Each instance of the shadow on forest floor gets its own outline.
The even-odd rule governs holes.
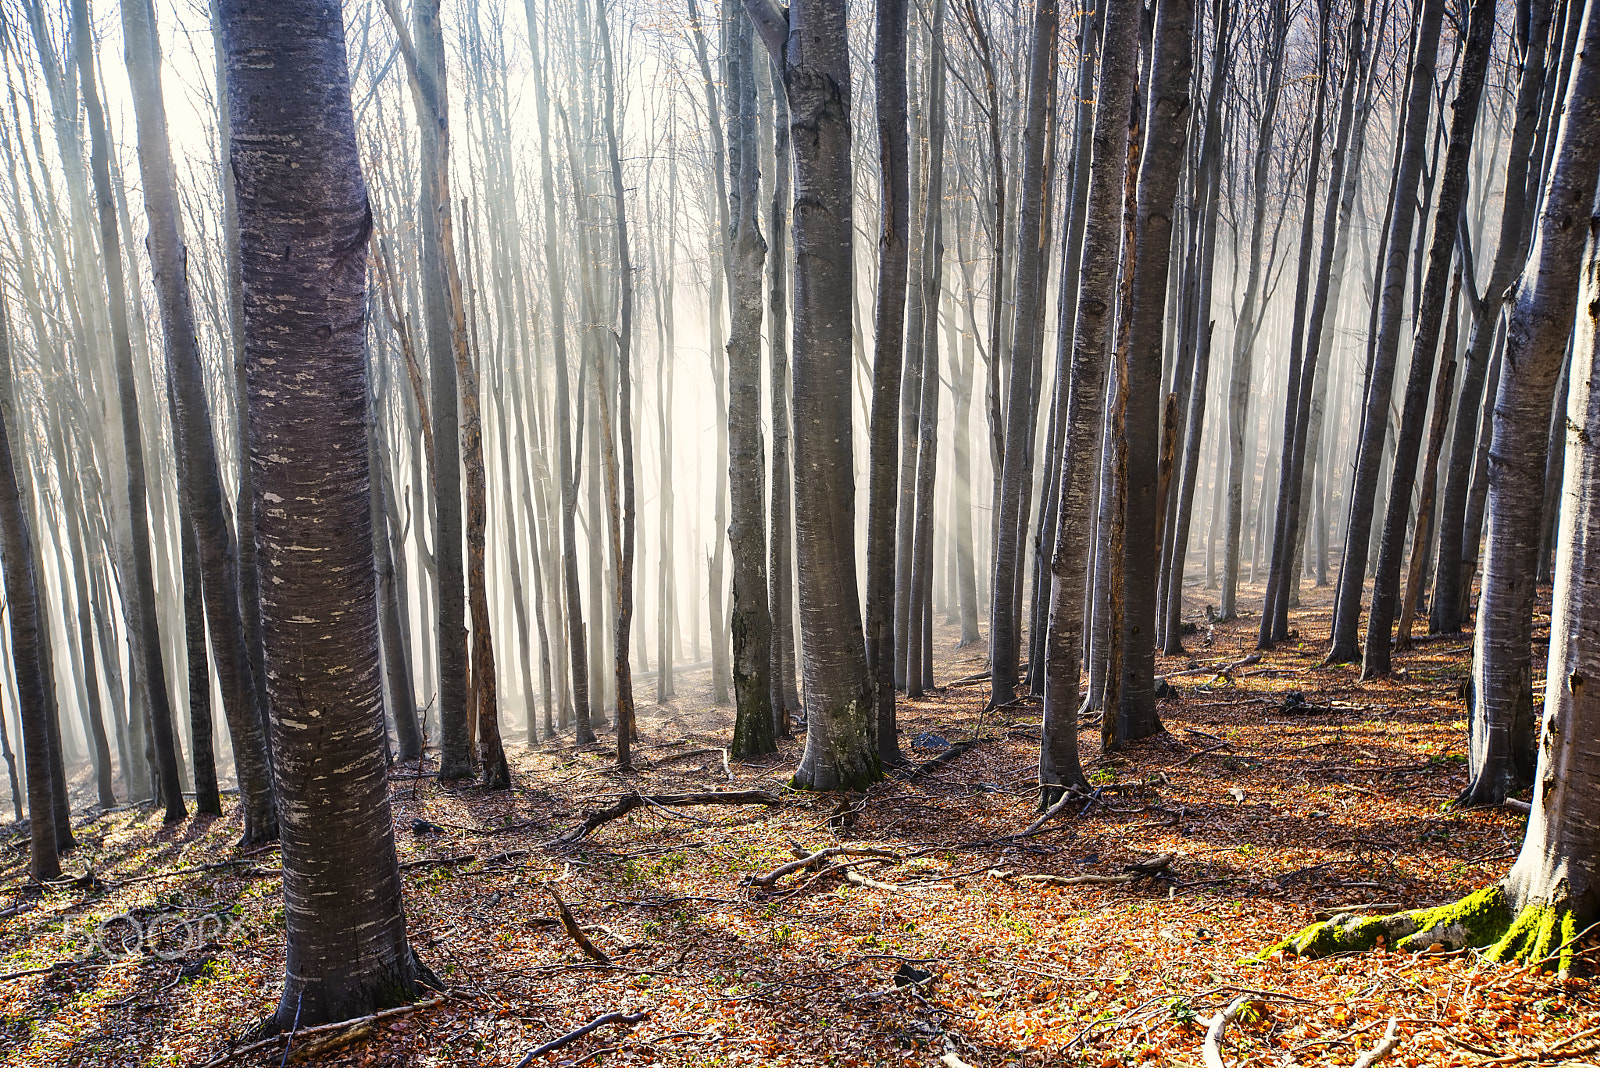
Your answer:
[[[1458,697],[1470,640],[1425,640],[1396,658],[1396,676],[1363,685],[1352,667],[1320,668],[1328,617],[1327,592],[1310,589],[1293,622],[1304,635],[1224,679],[1182,674],[1161,709],[1167,733],[1106,757],[1086,721],[1081,754],[1100,803],[1076,806],[1029,839],[1015,837],[1034,820],[1037,704],[984,715],[985,684],[954,685],[902,706],[902,744],[917,761],[937,755],[912,740],[976,743],[923,775],[892,779],[852,798],[785,793],[777,806],[640,807],[569,846],[553,840],[619,794],[783,787],[802,741],[790,738],[771,762],[723,764],[732,710],[711,706],[706,670],[678,673],[678,696],[662,708],[642,699],[638,770],[617,773],[614,746],[510,745],[516,788],[496,795],[394,769],[394,815],[413,944],[454,995],[313,1059],[322,1065],[514,1065],[526,1051],[609,1010],[649,1011],[641,1024],[603,1028],[535,1064],[857,1064],[1084,1065],[1199,1063],[1205,1017],[1244,992],[1260,999],[1230,1031],[1227,1064],[1348,1063],[1400,1018],[1399,1065],[1469,1065],[1500,1056],[1539,1063],[1539,1052],[1600,1023],[1591,983],[1481,965],[1472,955],[1372,955],[1301,962],[1240,963],[1267,943],[1337,909],[1411,907],[1446,902],[1503,874],[1519,847],[1523,818],[1504,810],[1454,810],[1464,780],[1465,712]],[[238,814],[162,829],[158,812],[136,809],[82,821],[69,870],[94,869],[106,888],[23,896],[20,838],[4,851],[0,955],[0,1064],[205,1064],[274,1006],[283,968],[282,908],[274,853],[237,856]],[[149,953],[15,977],[83,954],[96,923],[122,913],[140,921],[218,916],[211,941],[165,959]],[[1208,628],[1199,610],[1206,591],[1189,588],[1189,658],[1162,658],[1160,671],[1235,662],[1254,648],[1254,619]],[[839,857],[761,887],[745,883],[809,851],[845,844],[895,853],[895,857]],[[941,684],[982,671],[985,648],[954,649],[954,628],[936,626]],[[1159,853],[1173,858],[1158,879],[1057,886],[1025,876],[1112,876]],[[586,959],[551,917],[553,885],[613,966]],[[1285,713],[1290,690],[1324,712]],[[276,1046],[233,1063],[280,1065]],[[1542,1059],[1588,1055],[1581,1042]],[[417,819],[443,830],[416,836]]]

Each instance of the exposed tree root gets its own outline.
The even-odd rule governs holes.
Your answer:
[[[1495,963],[1520,963],[1548,969],[1552,964],[1563,977],[1569,973],[1579,933],[1576,916],[1565,902],[1530,904],[1515,912],[1503,884],[1496,883],[1449,904],[1429,909],[1416,909],[1381,916],[1335,915],[1265,949],[1256,959],[1263,960],[1279,952],[1312,958],[1374,949],[1382,945],[1413,952],[1474,948],[1484,950],[1484,958]]]

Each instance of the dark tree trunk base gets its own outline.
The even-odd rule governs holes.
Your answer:
[[[334,998],[325,993],[287,987],[275,1011],[255,1025],[241,1040],[244,1044],[317,1025],[355,1019],[386,1009],[408,1004],[416,1000],[429,990],[443,992],[448,987],[412,952],[405,975],[388,977],[372,976],[369,982],[340,992]]]

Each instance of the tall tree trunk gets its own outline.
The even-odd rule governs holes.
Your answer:
[[[1440,503],[1438,523],[1440,538],[1430,610],[1430,630],[1436,633],[1459,633],[1473,575],[1463,564],[1469,556],[1475,563],[1481,523],[1468,528],[1466,518],[1474,464],[1466,461],[1474,451],[1486,393],[1491,402],[1498,384],[1486,377],[1499,329],[1504,293],[1517,267],[1525,261],[1532,227],[1529,215],[1530,166],[1540,118],[1540,101],[1545,91],[1547,43],[1552,22],[1549,0],[1529,0],[1517,27],[1521,65],[1513,128],[1508,145],[1498,244],[1482,295],[1473,294],[1474,319],[1472,336],[1463,371],[1445,486]]]
[[[1091,514],[1103,440],[1106,349],[1113,315],[1120,244],[1128,142],[1128,120],[1135,84],[1138,8],[1134,0],[1106,0],[1105,32],[1094,112],[1093,144],[1072,348],[1058,348],[1057,378],[1071,386],[1057,389],[1054,402],[1065,409],[1059,418],[1064,438],[1059,494],[1060,508],[1051,563],[1051,599],[1039,777],[1042,806],[1052,803],[1067,789],[1087,787],[1078,756],[1077,720],[1086,610],[1085,587],[1092,536]]]
[[[746,8],[775,60],[781,60],[795,156],[795,292],[793,322],[796,552],[808,734],[795,785],[813,789],[857,789],[881,777],[856,573],[851,395],[852,355],[850,324],[853,254],[850,69],[844,0],[796,0],[785,13],[773,0],[746,0]]]
[[[39,654],[40,643],[49,640],[40,627],[33,545],[16,470],[26,457],[14,453],[10,441],[11,412],[0,408],[0,554],[3,564],[11,639],[12,667],[17,687],[23,744],[30,825],[30,876],[39,882],[61,877],[52,790],[52,767],[46,691],[54,682],[43,670]],[[4,299],[0,297],[0,354],[10,363],[10,327]],[[14,784],[15,776],[8,745],[6,755]]]
[[[1457,242],[1457,221],[1465,197],[1469,163],[1483,85],[1489,61],[1496,10],[1494,0],[1474,0],[1466,33],[1446,156],[1442,164],[1427,271],[1414,321],[1414,342],[1399,432],[1396,438],[1383,539],[1379,554],[1366,635],[1363,678],[1385,674],[1390,670],[1392,629],[1396,614],[1411,500],[1435,362],[1454,358],[1454,352],[1437,355],[1450,275]],[[1549,427],[1547,396],[1545,426]]]
[[[1044,223],[1045,192],[1052,186],[1046,133],[1055,98],[1058,9],[1056,0],[1039,0],[1034,11],[1028,79],[1026,127],[1023,136],[1022,195],[1018,216],[1016,322],[1009,373],[1003,461],[990,610],[991,708],[1014,701],[1019,681],[1020,634],[1019,571],[1023,566],[1022,533],[1026,528],[1032,488],[1032,430],[1037,404],[1037,391],[1034,387],[1042,341],[1039,318],[1045,268],[1042,250],[1049,246]]]
[[[1590,219],[1600,165],[1600,2],[1587,4],[1579,54],[1566,95],[1553,168],[1545,184],[1533,248],[1516,290],[1507,328],[1505,358],[1494,409],[1488,492],[1488,532],[1473,658],[1474,710],[1470,730],[1469,784],[1461,796],[1464,803],[1494,804],[1533,781],[1532,619],[1548,419],[1578,305],[1581,280],[1592,297],[1594,257],[1584,280],[1579,269],[1586,240],[1593,240],[1596,228]],[[1563,584],[1556,589],[1556,605],[1588,587],[1572,560],[1586,560],[1593,519],[1588,486],[1577,480],[1593,474],[1593,450],[1583,435],[1594,425],[1590,389],[1592,347],[1574,362],[1567,439],[1571,452],[1565,492],[1570,515],[1563,520]],[[1565,701],[1563,678],[1551,665],[1546,717]],[[1577,336],[1588,346],[1595,340],[1594,306],[1588,303]],[[1553,624],[1551,652],[1556,657],[1563,645]]]
[[[1405,303],[1406,276],[1418,206],[1415,194],[1431,132],[1431,104],[1434,94],[1443,0],[1421,0],[1412,55],[1406,115],[1398,153],[1391,215],[1386,232],[1381,292],[1378,299],[1376,329],[1372,331],[1365,405],[1360,430],[1357,460],[1348,506],[1344,551],[1336,602],[1332,645],[1327,659],[1329,663],[1353,662],[1361,652],[1357,640],[1361,598],[1366,576],[1376,494],[1384,458],[1390,404]],[[1431,369],[1432,350],[1418,347],[1422,363]],[[1410,503],[1408,490],[1398,507],[1404,509]],[[1442,227],[1453,243],[1454,226]],[[1386,647],[1388,634],[1387,623],[1381,633]]]
[[[1311,296],[1317,189],[1321,175],[1329,67],[1329,32],[1332,4],[1320,4],[1316,81],[1310,137],[1311,147],[1301,220],[1282,433],[1282,448],[1278,472],[1277,501],[1265,599],[1258,634],[1257,648],[1270,648],[1278,638],[1287,637],[1287,588],[1298,583],[1298,563],[1290,558],[1294,546],[1290,517],[1295,507],[1296,443],[1304,437],[1300,414],[1307,331],[1305,321]],[[1338,201],[1341,159],[1334,162],[1327,202],[1329,209]],[[1345,84],[1345,111],[1348,107],[1355,61],[1355,51],[1351,52]],[[1325,221],[1323,247],[1331,252],[1331,217]],[[1336,139],[1336,152],[1342,150]],[[1359,10],[1352,16],[1359,21]]]
[[[1161,510],[1166,496],[1161,480],[1163,334],[1171,258],[1174,208],[1185,155],[1190,120],[1195,0],[1161,0],[1156,9],[1145,123],[1147,135],[1141,154],[1137,200],[1138,246],[1133,270],[1129,344],[1127,489],[1124,519],[1127,529],[1142,533],[1129,541],[1124,557],[1123,623],[1122,627],[1123,673],[1115,734],[1119,742],[1151,736],[1162,730],[1155,699],[1156,590],[1160,569]]]
[[[122,594],[128,609],[130,642],[145,678],[153,744],[166,823],[176,822],[186,816],[172,727],[172,714],[158,627],[150,547],[150,527],[146,520],[146,485],[143,441],[127,316],[128,308],[110,167],[111,146],[94,74],[93,38],[86,0],[73,0],[74,38],[83,99],[91,131],[91,164],[112,327],[112,341],[121,411],[121,431],[126,463],[126,492],[131,517],[131,565],[124,574]]]
[[[763,51],[754,62],[764,64],[772,85],[772,170],[768,230],[771,243],[768,258],[768,337],[770,361],[770,417],[772,429],[769,558],[769,600],[772,625],[772,704],[778,737],[789,736],[788,711],[800,709],[797,685],[793,608],[792,496],[793,484],[790,450],[788,315],[787,215],[791,186],[791,170],[788,108],[777,69]]]
[[[945,56],[943,48],[945,1],[935,0],[930,30],[930,54],[927,92],[928,129],[926,211],[922,232],[921,268],[923,327],[920,332],[923,346],[918,415],[910,595],[904,646],[908,696],[919,697],[932,686],[932,652],[928,638],[932,612],[933,524],[940,375],[938,316],[942,278],[945,129]]]
[[[628,651],[634,607],[633,579],[636,530],[632,361],[634,298],[633,265],[617,121],[611,36],[602,4],[596,0],[596,20],[602,44],[605,97],[604,120],[615,209],[620,297],[620,320],[617,334],[618,418],[616,425],[620,436],[621,482],[620,518],[613,498],[613,538],[616,555],[616,615],[613,645],[617,712],[618,764],[623,769],[631,767],[630,744],[637,733],[630,664]],[[759,317],[756,342],[759,351]]]
[[[898,510],[899,415],[909,256],[910,212],[907,101],[907,0],[879,0],[875,10],[874,93],[879,144],[879,215],[877,287],[874,320],[874,356],[869,440],[866,607],[867,653],[873,686],[878,754],[887,763],[901,761],[895,712],[897,630],[896,543]]]
[[[540,45],[539,22],[532,0],[526,0],[526,19],[533,58],[536,111],[539,126],[545,266],[550,288],[549,310],[555,377],[555,425],[560,499],[560,554],[568,626],[567,647],[571,672],[577,741],[582,745],[596,740],[589,719],[589,681],[585,650],[586,645],[576,547],[575,524],[577,489],[574,477],[568,361],[565,318],[566,290],[557,211],[551,148],[547,58]]]
[[[229,728],[245,820],[242,845],[255,845],[278,837],[271,778],[244,626],[233,529],[228,517],[187,275],[187,251],[179,227],[179,205],[160,82],[159,49],[151,0],[125,0],[121,5],[128,73],[133,94],[146,213],[150,223],[149,248],[164,332],[184,500],[179,510],[180,526],[186,510],[193,529],[183,532],[194,539],[199,583],[192,595],[204,600],[206,628],[211,636],[217,679]],[[210,692],[207,682],[204,695],[208,737]],[[202,637],[198,651],[204,664],[205,643]]]
[[[287,942],[284,990],[268,1029],[281,1030],[358,1016],[413,996],[425,974],[407,944],[385,764],[365,427],[368,397],[363,349],[366,245],[371,220],[351,112],[341,14],[329,0],[287,0],[266,20],[245,0],[221,0],[221,15],[228,62],[234,173],[240,224],[251,450],[262,577],[265,653],[280,812]],[[292,161],[277,146],[302,145]]]

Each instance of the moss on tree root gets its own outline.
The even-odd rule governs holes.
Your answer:
[[[1487,961],[1552,966],[1565,976],[1570,969],[1577,932],[1576,916],[1562,903],[1531,904],[1514,913],[1503,885],[1493,884],[1447,905],[1380,916],[1335,915],[1265,949],[1254,959],[1262,961],[1280,953],[1310,958],[1373,950],[1381,944],[1405,951],[1483,949]]]

